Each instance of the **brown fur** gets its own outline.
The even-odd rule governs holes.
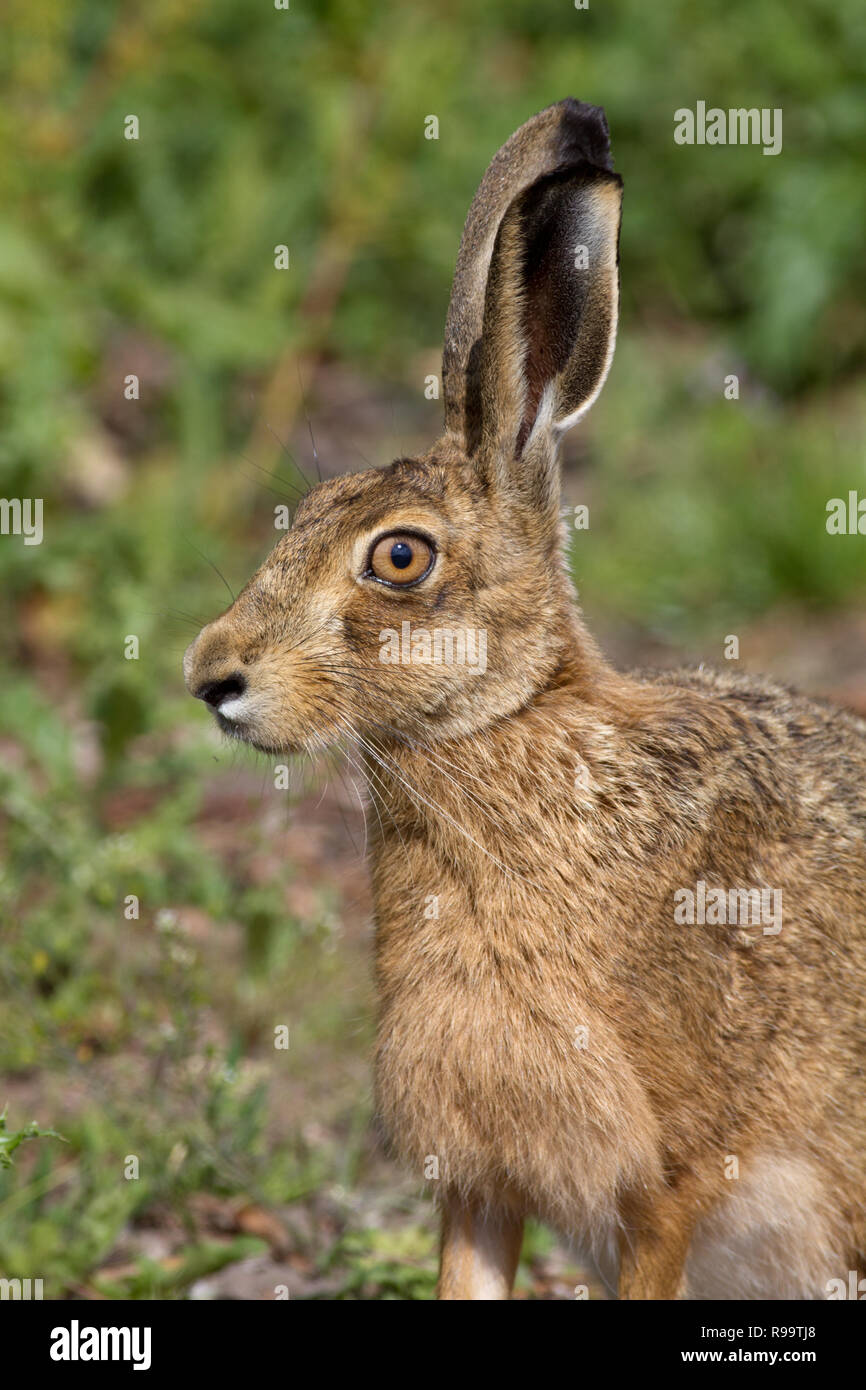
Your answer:
[[[417,1177],[435,1157],[443,1212],[442,1298],[507,1297],[525,1214],[539,1215],[618,1266],[622,1297],[822,1297],[827,1280],[863,1266],[866,1242],[866,724],[852,715],[751,678],[690,671],[621,676],[605,662],[582,623],[560,553],[557,437],[596,397],[611,357],[616,324],[619,182],[611,172],[602,115],[577,103],[560,103],[520,129],[496,159],[467,222],[449,319],[445,435],[425,457],[321,484],[300,505],[294,525],[228,611],[201,632],[184,661],[190,691],[242,674],[248,688],[224,730],[269,752],[318,748],[342,738],[367,777],[380,1013],[376,1065],[377,1110],[392,1149]],[[383,665],[379,632],[401,625],[485,629],[489,661],[483,676],[458,665]],[[676,924],[673,894],[702,880],[710,887],[782,890],[783,928]],[[430,537],[438,554],[432,573],[414,588],[392,590],[364,576],[372,540],[408,528]],[[592,247],[590,271],[575,285],[569,250],[576,240]]]

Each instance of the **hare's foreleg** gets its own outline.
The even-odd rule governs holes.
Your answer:
[[[505,1212],[491,1213],[454,1197],[446,1199],[443,1206],[442,1232],[438,1294],[440,1300],[506,1300],[510,1297],[520,1253],[523,1229],[523,1218]]]
[[[647,1213],[634,1225],[622,1232],[620,1238],[620,1265],[618,1291],[620,1300],[672,1300],[686,1298],[685,1269],[694,1227],[694,1209],[674,1202],[661,1202]]]

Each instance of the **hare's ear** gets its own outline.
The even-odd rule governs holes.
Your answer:
[[[477,447],[482,427],[480,389],[481,344],[488,277],[497,233],[504,216],[516,198],[549,173],[586,165],[603,172],[612,170],[608,131],[603,110],[569,98],[544,110],[521,126],[495,155],[472,202],[460,244],[446,326],[443,360],[443,387],[446,431],[458,437],[470,453]]]
[[[613,355],[618,311],[618,245],[621,205],[621,180],[612,172],[584,162],[542,177],[513,200],[499,225],[488,274],[482,330],[479,398],[480,432],[476,448],[481,469],[532,493],[539,504],[559,497],[555,457],[558,438],[592,404],[602,387]]]

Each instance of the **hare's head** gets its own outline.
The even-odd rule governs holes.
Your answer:
[[[203,630],[185,654],[187,688],[213,707],[223,730],[269,752],[320,748],[351,731],[439,738],[470,731],[518,709],[553,679],[573,641],[573,605],[560,555],[558,440],[598,396],[610,363],[616,333],[621,185],[611,166],[606,122],[600,110],[568,99],[542,112],[517,131],[494,158],[472,204],[461,243],[448,317],[443,368],[445,434],[426,456],[324,482],[303,499],[290,529],[229,609]]]

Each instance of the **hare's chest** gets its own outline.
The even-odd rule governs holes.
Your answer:
[[[448,934],[440,916],[430,915],[410,933],[405,915],[380,921],[377,957],[381,998],[375,1082],[379,1113],[393,1147],[420,1179],[434,1177],[493,1196],[505,1182],[521,1191],[541,1211],[566,1203],[580,1221],[591,1198],[594,1210],[613,1201],[618,1181],[653,1150],[652,1122],[639,1084],[604,1018],[596,1013],[582,972],[550,943],[524,941],[519,921],[480,921],[468,914],[458,935]]]

